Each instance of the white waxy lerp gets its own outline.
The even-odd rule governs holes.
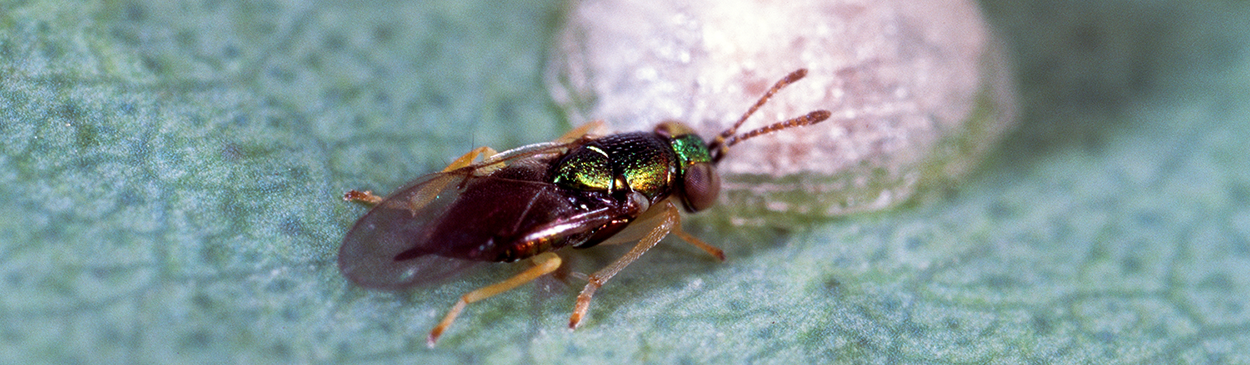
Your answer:
[[[720,205],[733,209],[712,209],[740,224],[778,224],[773,216],[832,216],[880,209],[898,204],[927,186],[954,181],[972,168],[1009,128],[1016,112],[1010,74],[1000,43],[993,37],[975,2],[960,0],[834,0],[770,1],[748,0],[615,0],[575,2],[551,60],[549,79],[553,94],[577,124],[603,119],[616,131],[649,130],[662,120],[683,120],[708,139],[733,123],[775,80],[797,69],[808,68],[808,76],[779,93],[743,127],[743,131],[824,108],[833,112],[833,117],[822,124],[761,137],[736,145],[719,166],[723,184]]]

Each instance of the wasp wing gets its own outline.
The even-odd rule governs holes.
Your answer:
[[[461,222],[448,222],[449,211],[464,211],[467,205],[484,204],[497,205],[504,202],[493,201],[483,202],[479,199],[467,202],[461,199],[466,188],[487,181],[504,193],[548,201],[555,199],[548,184],[541,183],[545,161],[559,155],[569,144],[545,143],[526,146],[492,156],[482,163],[448,171],[427,175],[414,181],[386,198],[357,221],[345,236],[339,254],[338,263],[344,275],[358,285],[369,288],[398,289],[441,280],[481,261],[468,259],[450,253],[478,243],[468,236],[462,238],[438,233],[439,239],[433,239],[437,231],[446,232],[448,228],[481,231],[483,227],[457,226]],[[525,176],[498,177],[492,175],[504,163],[515,162],[510,171],[523,171]],[[455,219],[462,219],[458,212]]]
[[[400,254],[429,245],[428,237],[432,227],[437,226],[447,210],[460,194],[455,181],[472,177],[463,173],[448,172],[432,174],[423,177],[406,188],[388,197],[359,219],[345,237],[339,252],[338,263],[343,274],[352,281],[361,286],[371,288],[396,289],[441,280],[469,266],[475,262],[432,255],[424,255],[404,260],[396,259]]]

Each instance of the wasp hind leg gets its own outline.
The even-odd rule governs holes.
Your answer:
[[[592,297],[597,289],[601,287],[609,280],[627,266],[653,247],[669,233],[679,226],[680,214],[671,201],[666,201],[665,211],[661,213],[662,217],[658,223],[644,236],[637,243],[631,250],[611,264],[589,276],[587,284],[577,298],[574,310],[570,317],[569,328],[575,330],[586,315]]]
[[[472,162],[479,156],[495,156],[498,152],[491,148],[486,146],[482,146],[474,149],[458,158],[441,171],[443,172],[447,172],[472,165]]]
[[[555,271],[561,266],[562,261],[555,253],[547,252],[535,256],[532,260],[535,266],[501,282],[471,291],[462,296],[439,323],[431,331],[427,339],[427,345],[433,347],[441,335],[454,321],[461,312],[468,304],[489,298],[512,289]]]
[[[479,156],[492,156],[498,153],[490,147],[483,146],[474,149],[458,158],[440,172],[446,172],[458,169],[472,165],[472,162]],[[344,194],[343,199],[350,202],[358,203],[369,206],[375,206],[382,202],[384,198],[375,194],[370,191],[359,191],[354,189]],[[424,191],[417,194],[417,200],[427,203],[434,197],[423,196],[431,193]],[[426,189],[432,192],[437,192],[446,186],[443,184]]]
[[[370,191],[359,191],[354,189],[344,194],[343,198],[345,201],[357,203],[369,206],[374,206],[380,203],[384,198],[374,194]]]

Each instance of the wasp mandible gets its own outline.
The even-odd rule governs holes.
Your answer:
[[[633,248],[611,264],[591,274],[577,298],[568,326],[574,330],[586,315],[592,296],[600,287],[670,233],[723,261],[723,251],[681,230],[679,204],[689,213],[704,210],[716,203],[721,183],[715,166],[735,144],[757,136],[789,128],[815,124],[830,118],[830,111],[820,110],[737,135],[738,128],[780,89],[806,76],[806,69],[796,70],[773,85],[735,124],[706,143],[689,126],[672,121],[659,124],[653,131],[599,135],[591,131],[604,128],[602,122],[591,123],[573,130],[553,142],[537,143],[498,153],[482,146],[456,159],[442,171],[419,178],[385,198],[352,189],[344,199],[374,205],[345,235],[337,261],[343,274],[353,282],[366,288],[399,289],[449,278],[475,263],[531,260],[533,266],[505,280],[464,294],[427,336],[431,347],[468,304],[488,298],[557,271],[563,261],[555,252],[566,247],[581,248],[637,241]]]

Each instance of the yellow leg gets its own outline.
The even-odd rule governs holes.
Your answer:
[[[625,267],[636,260],[648,250],[653,247],[677,225],[680,219],[680,214],[675,206],[671,202],[666,200],[662,219],[627,253],[608,266],[592,274],[589,278],[587,284],[579,295],[569,322],[569,329],[575,329],[586,315],[590,301],[596,290],[602,286]]]
[[[345,201],[354,202],[371,206],[379,204],[383,199],[383,198],[374,194],[370,191],[362,191],[352,190],[344,194],[343,198]]]
[[[483,146],[474,149],[455,160],[440,172],[446,172],[469,166],[480,155],[490,156],[498,153],[491,148]],[[344,201],[354,202],[371,206],[375,206],[383,201],[383,197],[374,194],[370,191],[359,191],[354,189],[344,194]],[[431,190],[435,192],[441,191],[447,184],[443,183],[441,184],[432,184],[438,186],[430,186],[421,193],[414,194],[420,198],[424,198],[424,204],[412,204],[417,208],[422,207],[430,201],[434,197],[429,194],[422,194],[426,190]]]
[[[489,147],[483,146],[474,149],[458,158],[441,171],[446,172],[454,170],[472,165],[472,162],[479,156],[492,156],[498,153],[495,150]]]
[[[649,232],[651,228],[658,224],[658,221],[669,214],[666,209],[658,209],[667,206],[662,203],[656,205],[656,209],[649,210],[642,215],[624,230],[601,243],[602,245],[617,244],[628,242],[635,242],[639,240]],[[722,250],[682,230],[679,219],[670,233],[675,235],[684,241],[706,252],[721,261],[725,261],[726,257]]]
[[[411,196],[409,200],[409,207],[414,212],[426,206],[438,196],[451,182],[456,180],[456,176],[449,175],[436,178],[428,182],[418,191]],[[494,155],[498,152],[489,147],[483,146],[474,149],[458,158],[440,172],[447,172],[470,166],[479,155],[490,156]],[[480,168],[475,173],[483,172]]]
[[[606,131],[606,123],[601,120],[596,120],[573,129],[556,139],[556,142],[568,143],[576,140],[584,136],[594,136],[603,135]]]
[[[672,230],[671,233],[675,235],[684,241],[706,252],[715,257],[722,262],[726,260],[726,256],[722,250],[682,230],[679,219],[676,225]]]
[[[441,335],[453,322],[460,313],[468,304],[482,300],[507,291],[529,282],[554,271],[560,267],[562,262],[558,255],[548,252],[536,256],[532,259],[535,266],[524,271],[504,281],[466,293],[462,296],[437,326],[432,329],[426,342],[430,347],[434,346]]]

